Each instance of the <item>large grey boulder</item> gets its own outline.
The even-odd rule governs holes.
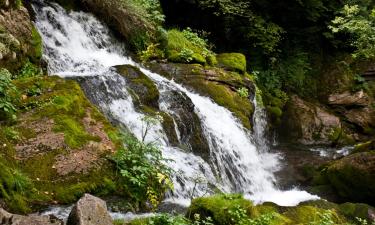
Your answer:
[[[76,204],[73,208],[68,218],[67,225],[112,225],[113,221],[107,210],[106,202],[94,196],[87,194],[85,194]]]
[[[24,216],[20,215],[12,214],[0,208],[0,224],[5,225],[63,225],[63,221],[62,221],[58,219],[53,216],[42,216],[34,215]]]

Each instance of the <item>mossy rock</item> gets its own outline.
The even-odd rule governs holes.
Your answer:
[[[116,66],[117,71],[126,79],[128,85],[135,93],[139,99],[141,104],[157,109],[159,108],[158,104],[159,97],[159,93],[157,88],[153,81],[139,70],[139,68],[129,65]]]
[[[248,98],[241,97],[237,92],[238,89],[244,87],[248,89],[250,93],[255,93],[255,87],[253,81],[247,76],[239,76],[237,72],[226,71],[222,69],[213,67],[206,67],[196,64],[175,64],[169,63],[165,64],[159,63],[149,64],[150,69],[170,79],[174,79],[175,81],[193,89],[201,95],[210,97],[213,100],[219,105],[226,108],[233,113],[246,128],[251,129],[252,125],[251,120],[254,109],[252,104]]]
[[[247,216],[251,218],[255,217],[257,214],[256,210],[253,204],[249,201],[244,199],[242,195],[232,194],[226,195],[217,195],[205,198],[198,198],[194,199],[188,209],[187,216],[190,219],[194,219],[194,214],[199,214],[201,218],[211,217],[214,223],[218,225],[225,225],[232,224],[232,219],[229,213],[230,210],[234,210],[239,207],[245,210]]]
[[[351,153],[354,154],[354,153],[367,152],[374,151],[375,149],[375,140],[373,140],[363,143],[357,144],[354,149]]]
[[[218,66],[219,66],[231,71],[235,71],[244,74],[246,71],[246,56],[240,53],[223,53],[218,55],[217,56]]]
[[[330,165],[327,168],[322,174],[333,188],[335,189],[339,196],[345,200],[374,204],[375,198],[375,152],[364,152],[362,153],[358,153],[347,156],[339,160],[335,161]]]
[[[323,209],[312,206],[307,206],[303,205],[305,206],[299,206],[290,208],[285,212],[282,214],[291,220],[293,225],[317,224],[323,224],[323,222],[329,218],[329,220],[333,222],[333,224],[346,224],[346,219],[341,216],[333,209]]]
[[[19,171],[30,181],[31,186],[26,193],[19,191],[12,194],[18,201],[6,203],[10,211],[23,213],[38,209],[52,203],[70,204],[80,198],[83,194],[88,192],[100,195],[107,195],[119,191],[118,178],[111,162],[105,158],[122,145],[118,137],[118,132],[91,103],[87,100],[79,86],[75,81],[62,79],[57,77],[32,77],[20,79],[14,82],[20,93],[21,98],[17,105],[19,109],[17,122],[11,126],[2,125],[1,130],[8,133],[0,132],[0,160],[13,171]],[[36,85],[40,88],[38,92],[29,92]],[[5,194],[0,194],[0,198],[6,198]],[[0,183],[4,181],[1,177]]]
[[[168,31],[168,42],[166,51],[168,60],[172,62],[179,63],[196,63],[204,65],[207,62],[205,57],[203,55],[203,50],[192,42],[187,39],[182,32],[176,29],[172,29]]]

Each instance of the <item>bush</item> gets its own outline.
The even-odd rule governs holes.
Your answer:
[[[121,175],[123,180],[122,184],[125,191],[129,193],[131,198],[138,204],[143,204],[148,201],[151,205],[152,208],[156,208],[164,196],[165,192],[174,187],[170,179],[171,169],[165,165],[166,160],[162,155],[161,150],[155,145],[151,143],[145,143],[138,140],[133,136],[129,134],[124,134],[122,139],[126,148],[123,148],[117,151],[115,155],[111,158]],[[144,135],[147,135],[147,127]]]
[[[14,119],[16,118],[16,114],[15,114],[17,110],[13,104],[14,99],[10,96],[12,91],[16,91],[16,87],[12,84],[11,77],[11,75],[9,71],[5,69],[0,69],[0,120]]]

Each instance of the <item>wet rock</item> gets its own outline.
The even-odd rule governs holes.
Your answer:
[[[333,105],[352,106],[367,106],[369,103],[369,96],[362,90],[355,93],[351,93],[348,91],[338,94],[331,94],[328,99],[328,104]]]
[[[284,130],[288,130],[288,133],[284,133],[283,135],[296,141],[302,144],[308,145],[315,144],[331,144],[335,141],[336,137],[333,137],[336,133],[341,131],[342,127],[340,119],[320,105],[311,103],[303,100],[297,96],[293,95],[287,105],[284,116],[283,126]]]
[[[126,80],[128,87],[135,92],[135,94],[139,97],[140,103],[156,109],[160,108],[158,103],[159,97],[159,93],[157,88],[153,81],[144,74],[137,68],[133,66],[129,65],[116,66],[117,70]]]
[[[13,214],[9,213],[3,209],[0,208],[0,223],[6,225],[63,225],[63,221],[62,221],[58,219],[53,216],[43,216],[33,215],[25,216]]]
[[[224,107],[231,111],[242,123],[245,127],[250,129],[252,124],[251,119],[253,114],[254,108],[252,104],[248,98],[240,97],[236,91],[240,88],[246,88],[249,92],[249,98],[253,98],[255,91],[255,85],[248,75],[241,76],[236,72],[226,71],[222,69],[213,67],[206,67],[196,64],[159,63],[148,63],[149,69],[170,79],[174,79],[178,83],[182,84],[186,87],[190,88],[201,95],[209,97],[219,105]]]
[[[113,223],[112,219],[107,210],[107,207],[105,201],[91,195],[85,194],[76,204],[73,208],[68,218],[67,225],[112,225]]]
[[[198,117],[194,111],[194,105],[190,99],[183,93],[172,90],[165,90],[161,95],[161,103],[171,115],[176,123],[179,135],[180,142],[184,145],[179,147],[186,148],[195,153],[205,159],[208,159],[209,155],[209,147],[206,139],[203,134],[200,121]]]

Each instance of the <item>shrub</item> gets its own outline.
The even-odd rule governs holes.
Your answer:
[[[5,69],[0,69],[0,121],[6,119],[15,119],[16,117],[16,109],[12,102],[15,100],[11,97],[11,91],[16,91],[16,87],[12,84],[11,77],[11,75],[9,71]]]
[[[237,89],[237,92],[240,97],[244,98],[248,98],[249,96],[249,92],[247,88],[246,87],[242,87],[242,88]]]
[[[165,192],[174,187],[170,179],[171,169],[165,165],[166,160],[162,155],[161,151],[157,146],[152,143],[145,143],[138,140],[133,136],[129,134],[124,134],[122,138],[125,148],[119,149],[111,159],[114,162],[117,169],[121,174],[123,181],[122,183],[124,188],[131,196],[137,204],[143,204],[147,201],[150,203],[152,208],[156,208],[164,196]]]

